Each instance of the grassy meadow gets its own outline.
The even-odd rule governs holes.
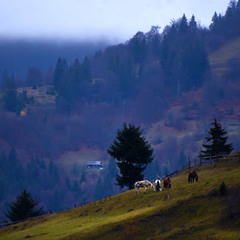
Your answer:
[[[30,105],[39,106],[51,106],[55,104],[55,94],[51,94],[54,93],[53,88],[53,87],[49,85],[44,85],[46,86],[39,86],[35,88],[31,87],[28,87],[18,88],[18,92],[26,91],[28,97],[33,97],[35,101],[35,103]]]
[[[54,214],[47,215],[4,228],[0,230],[0,239],[9,240],[32,239],[79,239],[83,240],[88,239],[112,239],[116,240],[125,239],[186,239],[212,239],[225,240],[240,239],[240,208],[239,204],[240,196],[240,163],[238,158],[229,158],[228,161],[219,162],[206,166],[196,168],[199,176],[199,182],[189,184],[187,180],[188,174],[187,170],[172,178],[172,189],[165,189],[161,192],[152,192],[150,189],[145,195],[143,191],[136,195],[135,190],[127,191],[117,195],[70,210]],[[221,192],[219,188],[223,181],[226,186],[226,192]]]
[[[213,74],[221,79],[229,70],[229,66],[227,66],[227,63],[232,59],[238,59],[239,62],[240,58],[239,56],[240,46],[240,38],[236,38],[228,42],[222,47],[209,55],[208,60],[209,58],[209,63],[210,63]]]

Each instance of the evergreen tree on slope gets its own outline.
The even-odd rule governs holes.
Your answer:
[[[39,201],[34,199],[31,195],[30,193],[25,190],[18,196],[17,195],[16,201],[15,201],[10,204],[9,205],[10,208],[5,215],[8,218],[13,222],[16,221],[28,219],[28,218],[33,217],[39,216],[45,214],[45,212],[43,209],[43,207],[37,208],[38,204],[39,206]]]
[[[109,147],[108,152],[111,156],[115,158],[121,175],[117,175],[116,179],[118,184],[122,189],[125,185],[130,189],[134,188],[134,183],[139,180],[142,180],[144,176],[143,172],[147,166],[153,159],[152,155],[153,151],[149,143],[145,139],[145,137],[141,136],[142,132],[139,127],[136,127],[130,123],[128,127],[125,122],[122,129],[117,131],[117,135],[113,142],[113,144]]]
[[[233,149],[232,142],[231,144],[227,144],[227,140],[228,138],[227,133],[228,132],[223,129],[221,124],[215,119],[213,120],[215,121],[210,124],[213,126],[209,131],[210,137],[206,137],[205,140],[210,144],[203,144],[203,148],[206,150],[201,150],[199,155],[201,158],[204,157],[218,156],[230,154]]]

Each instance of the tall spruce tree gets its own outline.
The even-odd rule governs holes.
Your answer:
[[[204,157],[218,156],[230,154],[233,149],[232,143],[228,144],[227,143],[228,136],[227,135],[227,131],[226,131],[223,129],[221,124],[215,119],[213,120],[215,121],[210,124],[213,126],[209,131],[210,136],[209,137],[205,137],[205,140],[210,144],[203,144],[203,146],[204,150],[201,150],[199,155],[201,158]]]
[[[82,75],[83,79],[87,81],[87,82],[91,82],[92,78],[91,73],[91,65],[89,60],[88,57],[85,57],[83,63],[81,65]]]
[[[94,201],[100,200],[100,199],[104,198],[105,191],[103,187],[103,183],[101,177],[102,176],[100,176],[97,182],[94,194]]]
[[[107,150],[110,155],[116,159],[118,167],[120,171],[120,175],[116,175],[117,184],[122,188],[126,186],[130,189],[134,188],[134,183],[139,180],[142,180],[144,176],[143,172],[147,166],[153,159],[152,154],[153,154],[153,150],[150,145],[142,135],[142,130],[141,132],[140,127],[136,127],[132,124],[127,125],[125,122],[123,125],[123,129],[117,130],[117,135],[113,142],[110,146],[108,150]]]
[[[109,162],[108,169],[108,171],[110,175],[111,179],[115,178],[118,172],[116,162],[114,159],[115,158],[111,158]]]
[[[188,21],[184,13],[181,19],[180,18],[179,27],[179,33],[182,34],[186,34],[188,30]]]
[[[68,69],[67,61],[64,59],[59,58],[56,65],[54,73],[54,86],[58,94],[62,95],[62,91],[63,93],[66,86],[65,81],[65,80]]]
[[[17,195],[16,201],[15,201],[10,204],[9,205],[10,209],[5,214],[5,216],[11,220],[12,222],[17,221],[28,219],[28,218],[33,217],[39,216],[45,214],[45,212],[43,209],[43,207],[37,208],[39,204],[39,200],[35,200],[30,193],[25,190],[18,196]]]
[[[134,36],[129,42],[128,45],[129,50],[133,57],[134,63],[138,63],[142,64],[144,61],[147,55],[147,46],[145,34],[142,32],[137,32]]]
[[[189,27],[191,31],[197,31],[197,23],[195,19],[195,17],[193,14],[189,23]]]
[[[3,83],[3,100],[2,98],[4,108],[9,111],[12,112],[16,112],[18,107],[18,101],[17,96],[18,96],[16,87],[15,80],[13,76],[11,77],[6,76]]]

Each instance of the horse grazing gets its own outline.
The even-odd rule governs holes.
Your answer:
[[[163,181],[164,181],[164,188],[171,188],[171,181],[170,177],[165,177]]]
[[[159,179],[155,180],[156,190],[158,193],[160,191],[161,193],[162,190],[161,185],[161,181],[162,180]]]
[[[195,178],[197,183],[198,181],[198,176],[195,170],[189,172],[188,182],[190,183],[194,182]]]
[[[144,181],[138,181],[134,184],[134,188],[135,188],[137,194],[139,194],[139,190],[140,188],[144,188],[145,190],[145,194],[146,192],[149,186],[150,188],[151,186],[152,191],[155,191],[155,187],[154,186],[151,182],[147,180],[142,180]]]

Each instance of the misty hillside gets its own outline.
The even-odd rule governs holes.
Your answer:
[[[116,134],[117,129],[121,128],[124,122],[139,125],[154,150],[154,160],[144,172],[145,177],[152,181],[157,175],[161,176],[177,170],[185,169],[189,160],[196,165],[199,161],[198,155],[213,119],[219,120],[228,134],[228,140],[236,150],[240,149],[240,100],[239,96],[240,88],[240,23],[240,10],[239,3],[230,3],[224,15],[213,13],[213,19],[208,29],[198,25],[194,15],[188,20],[185,15],[166,26],[160,34],[158,26],[153,26],[148,33],[138,32],[125,43],[96,50],[91,44],[86,47],[75,45],[64,47],[23,42],[19,45],[12,42],[1,43],[5,50],[0,58],[1,83],[0,102],[0,195],[0,220],[5,220],[4,214],[10,202],[25,188],[41,200],[46,210],[54,212],[71,208],[75,205],[81,205],[119,193],[120,189],[115,185],[117,169],[115,161],[106,152]],[[87,161],[103,161],[103,170],[87,168]],[[29,68],[26,76],[21,74],[21,82],[15,71],[22,72]],[[52,70],[45,72],[49,65]]]
[[[239,226],[239,219],[240,209],[239,204],[240,196],[239,187],[240,181],[239,152],[231,156],[226,160],[196,169],[199,177],[199,181],[194,183],[188,183],[188,171],[184,171],[172,179],[172,189],[165,189],[161,192],[153,192],[149,189],[145,195],[143,188],[137,196],[135,190],[128,191],[99,201],[66,211],[55,214],[51,214],[10,226],[0,230],[0,238],[6,240],[29,239],[88,239],[114,239],[118,240],[123,239],[141,240],[154,239],[174,239],[178,240],[183,239],[187,240],[195,238],[198,239],[211,239],[226,240],[239,239],[240,235]],[[224,182],[225,188],[220,188]]]
[[[85,56],[89,56],[94,54],[98,50],[102,48],[106,47],[107,43],[99,41],[95,43],[93,42],[72,42],[62,41],[32,40],[24,39],[26,40],[2,39],[0,37],[0,72],[8,71],[9,74],[13,74],[17,81],[22,80],[26,78],[30,69],[34,67],[43,72],[43,75],[48,75],[44,77],[46,78],[50,76],[47,76],[53,71],[56,61],[59,57],[63,57],[71,61],[78,57],[81,60],[83,60]],[[49,78],[44,81],[50,81],[52,81]]]

